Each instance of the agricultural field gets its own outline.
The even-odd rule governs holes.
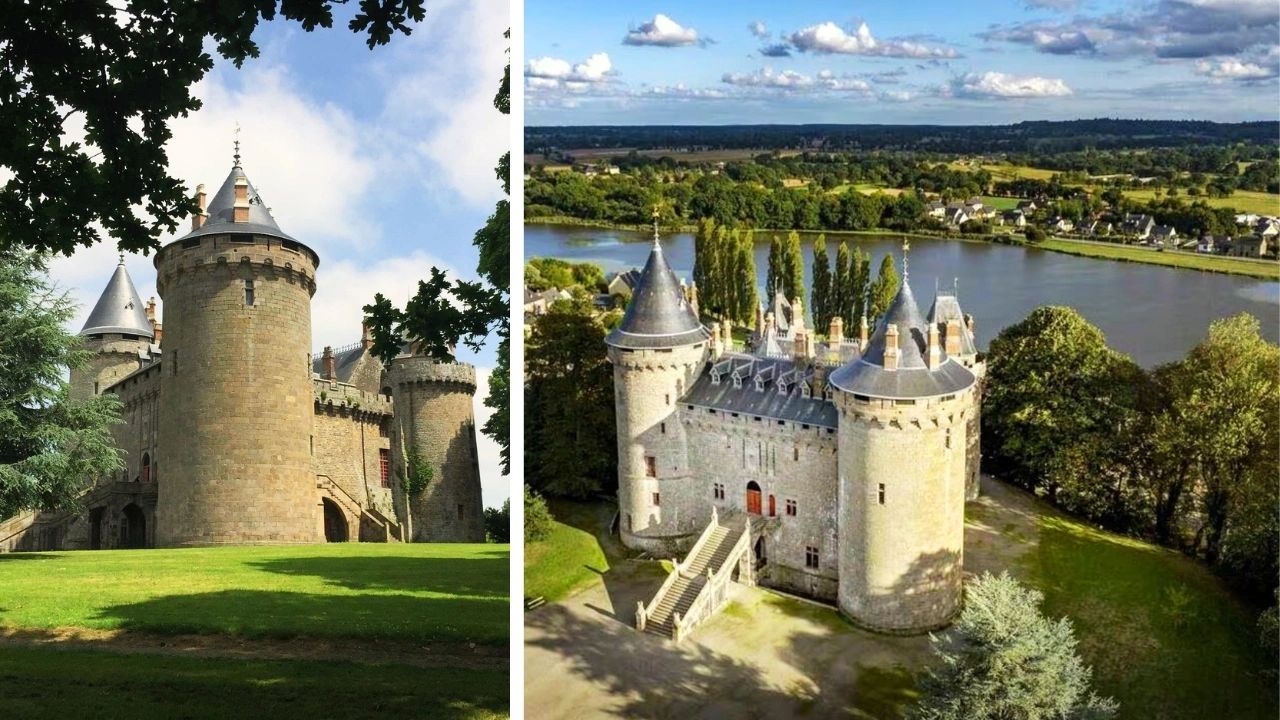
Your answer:
[[[0,694],[12,708],[48,708],[48,713],[18,713],[14,716],[75,717],[176,717],[193,707],[274,709],[314,707],[313,716],[373,717],[394,710],[396,715],[471,718],[499,717],[507,713],[508,549],[504,544],[349,544],[21,553],[0,555]],[[129,712],[101,710],[113,697],[137,703]]]
[[[1265,279],[1280,279],[1280,264],[1275,261],[1202,254],[1178,251],[1158,251],[1154,248],[1111,243],[1048,238],[1035,247],[1074,255],[1144,263],[1198,270],[1250,276]]]
[[[1280,215],[1280,195],[1255,191],[1237,190],[1230,196],[1221,198],[1201,196],[1193,197],[1180,190],[1178,197],[1187,202],[1202,200],[1212,207],[1229,207],[1241,212],[1268,215]],[[1146,202],[1153,199],[1159,194],[1164,195],[1161,190],[1151,189],[1147,190],[1123,190],[1125,197]]]

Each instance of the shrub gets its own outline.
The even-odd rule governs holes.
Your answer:
[[[525,507],[524,520],[524,534],[526,543],[544,539],[550,534],[554,520],[544,499],[537,493],[531,490],[526,486],[524,490],[524,503]]]

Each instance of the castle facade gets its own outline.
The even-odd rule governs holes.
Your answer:
[[[691,563],[705,569],[707,590],[661,590],[650,607],[641,606],[637,626],[662,620],[665,634],[674,626],[668,616],[702,607],[689,601],[716,588],[721,563],[739,573],[729,550],[713,553],[715,526],[746,527],[750,549],[741,575],[747,580],[831,602],[859,625],[883,632],[918,633],[948,624],[961,607],[964,503],[978,492],[980,385],[985,370],[974,345],[972,320],[962,314],[955,292],[939,293],[927,314],[921,312],[912,294],[904,256],[901,290],[873,330],[863,318],[857,337],[845,338],[842,319],[835,318],[822,341],[806,326],[800,300],[773,299],[774,312],[758,311],[755,331],[745,346],[735,346],[728,325],[700,323],[694,293],[682,286],[667,263],[655,233],[654,244],[621,325],[605,339],[614,371],[619,459],[619,526],[623,544],[665,558],[689,550],[690,560],[676,565],[682,575]],[[675,585],[705,582],[690,574]],[[710,558],[695,563],[699,548]]]
[[[80,334],[93,354],[87,366],[73,370],[70,380],[73,398],[112,393],[123,403],[122,422],[111,429],[126,466],[116,477],[97,478],[81,499],[85,512],[31,512],[0,522],[0,550],[81,549],[355,541],[483,542],[485,536],[472,402],[477,385],[472,365],[443,363],[406,352],[386,366],[372,355],[368,332],[351,346],[311,351],[311,299],[316,289],[319,256],[280,228],[247,178],[238,157],[229,175],[207,205],[203,184],[197,190],[198,212],[188,233],[156,253],[157,289],[163,302],[164,324],[156,323],[155,300],[143,304],[121,260]],[[420,493],[406,495],[403,480],[413,457],[431,467],[432,477]]]

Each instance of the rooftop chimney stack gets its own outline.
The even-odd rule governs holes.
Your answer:
[[[828,343],[834,346],[837,346],[843,343],[843,320],[841,316],[837,315],[830,320],[828,336]]]
[[[792,309],[791,328],[793,332],[802,332],[805,328],[804,311],[801,299],[797,297],[792,300],[791,305]]]
[[[336,381],[336,359],[331,346],[325,346],[323,350],[322,360],[323,374],[323,379],[330,381]]]
[[[207,219],[208,215],[206,211],[207,205],[207,196],[204,184],[198,184],[196,190],[196,200],[198,207],[198,211],[192,215],[192,230],[198,230],[203,226]]]
[[[899,333],[897,325],[892,323],[887,325],[885,332],[885,348],[884,352],[883,365],[886,370],[896,370],[898,367],[900,352],[899,341]]]
[[[721,326],[722,336],[722,341],[725,351],[731,350],[733,346],[732,335],[732,321],[727,319],[726,319]]]
[[[364,350],[369,351],[373,346],[374,342],[370,328],[367,323],[362,323],[362,327],[361,344]]]
[[[685,296],[693,311],[695,316],[699,316],[698,295],[696,283],[690,283],[686,289]]]
[[[718,359],[722,356],[724,348],[721,335],[720,322],[714,321],[710,324],[711,340],[711,347],[712,359]]]
[[[936,323],[930,323],[928,328],[927,345],[927,365],[931,370],[941,364],[942,354],[941,342],[937,325]]]
[[[156,301],[154,297],[148,299],[145,308],[145,313],[146,317],[154,329],[156,322]]]
[[[945,330],[945,352],[950,356],[958,356],[961,352],[961,321],[957,318],[951,318],[947,323]]]
[[[864,312],[860,322],[859,337],[859,352],[865,351],[869,341],[869,327],[867,318]]]
[[[233,223],[247,223],[249,219],[250,202],[248,196],[248,181],[244,176],[240,176],[235,179],[234,192]]]

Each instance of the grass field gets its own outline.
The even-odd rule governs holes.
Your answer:
[[[225,634],[250,637],[340,637],[405,641],[505,644],[507,639],[508,550],[501,545],[345,543],[301,546],[250,546],[167,550],[25,553],[0,555],[0,626],[28,628],[77,627],[132,630],[160,633]]]
[[[1237,190],[1230,196],[1221,198],[1201,196],[1197,197],[1189,196],[1181,191],[1178,197],[1187,203],[1203,200],[1211,207],[1226,207],[1241,212],[1270,215],[1280,215],[1280,195],[1255,191]],[[1146,202],[1156,198],[1157,190],[1125,190],[1124,195],[1129,198]]]
[[[1280,263],[1239,258],[1174,251],[1160,252],[1150,248],[1107,243],[1084,242],[1050,238],[1040,243],[1036,247],[1079,256],[1145,263],[1205,271],[1243,275],[1271,280],[1280,279]]]
[[[485,718],[506,716],[508,688],[506,665],[509,549],[506,545],[348,544],[0,554],[0,702],[12,717],[238,717],[402,717]]]
[[[550,509],[556,520],[549,536],[543,540],[525,544],[525,585],[524,594],[528,597],[543,597],[550,603],[566,597],[576,590],[598,579],[610,566],[600,538],[594,533],[582,528],[607,528],[612,509],[601,503],[577,503],[569,501],[552,501]]]
[[[994,208],[1001,211],[1016,209],[1018,204],[1022,199],[1014,197],[982,196],[981,199],[985,206]]]

